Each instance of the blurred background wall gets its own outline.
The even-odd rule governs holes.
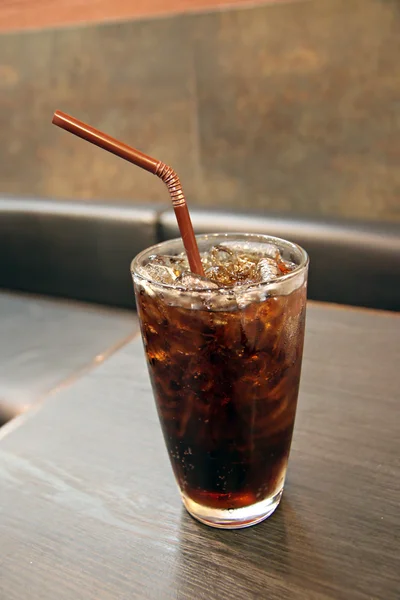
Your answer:
[[[155,1],[61,0],[53,2],[21,0],[0,5],[0,193],[58,198],[71,198],[169,202],[164,187],[156,178],[51,126],[51,115],[57,107],[171,164],[179,172],[191,205],[298,214],[400,222],[400,0],[308,0],[265,2],[194,0]]]

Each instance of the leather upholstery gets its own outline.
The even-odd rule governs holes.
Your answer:
[[[142,249],[159,241],[179,236],[173,210],[160,212],[158,207],[121,204],[88,203],[6,198],[0,200],[0,287],[131,308],[134,304],[129,267],[131,259]],[[297,242],[307,250],[311,258],[309,292],[310,299],[383,309],[400,310],[400,237],[398,224],[333,222],[262,215],[245,215],[197,210],[191,210],[192,218],[196,233],[230,231],[268,233]]]
[[[0,287],[125,307],[134,307],[134,299],[129,268],[132,258],[142,249],[157,242],[157,208],[123,204],[85,203],[81,202],[9,198],[0,198]]]

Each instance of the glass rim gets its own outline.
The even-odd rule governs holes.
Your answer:
[[[211,293],[231,293],[235,289],[237,290],[241,288],[245,290],[273,287],[284,283],[296,277],[307,269],[309,265],[309,257],[307,252],[299,245],[283,238],[266,234],[235,232],[223,232],[219,233],[211,233],[199,234],[195,236],[198,242],[215,238],[232,238],[239,237],[243,239],[248,238],[260,238],[267,243],[280,243],[293,249],[300,257],[300,263],[291,271],[272,281],[255,283],[238,286],[234,284],[230,286],[221,286],[210,288],[191,288],[189,289],[168,284],[158,281],[138,271],[139,262],[147,255],[150,256],[157,253],[162,254],[159,249],[168,244],[180,243],[184,252],[183,242],[181,237],[174,238],[160,242],[144,249],[135,256],[131,262],[130,266],[130,270],[132,277],[137,277],[144,281],[163,289],[171,290],[193,294],[198,293],[204,294]]]

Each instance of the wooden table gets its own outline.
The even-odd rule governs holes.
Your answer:
[[[206,600],[289,599],[398,599],[400,591],[399,534],[399,442],[400,322],[399,315],[313,304],[309,307],[302,387],[286,491],[280,507],[268,521],[244,531],[215,531],[194,521],[181,506],[160,433],[139,337],[132,341],[99,366],[53,396],[37,410],[4,427],[0,447],[0,597],[5,600],[31,600],[202,599]]]
[[[138,330],[138,324],[129,310],[107,308],[89,304],[11,292],[0,290],[0,425],[5,417],[9,418],[25,410],[36,403],[41,401],[58,387],[66,385],[87,370],[100,363],[109,355],[132,338]]]

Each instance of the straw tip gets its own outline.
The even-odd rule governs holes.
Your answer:
[[[52,119],[52,123],[54,124],[58,124],[62,118],[63,113],[61,111],[57,110],[53,113]]]

